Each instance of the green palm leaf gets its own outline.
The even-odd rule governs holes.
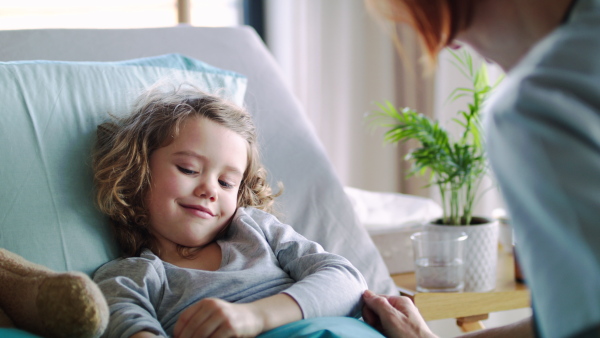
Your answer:
[[[452,102],[468,96],[471,100],[467,105],[468,110],[460,110],[452,121],[462,128],[463,132],[458,140],[451,139],[448,132],[436,121],[406,106],[399,110],[390,102],[376,103],[377,109],[368,115],[373,125],[386,128],[383,138],[386,143],[396,143],[415,140],[420,144],[417,148],[410,150],[405,159],[413,163],[408,175],[429,175],[429,186],[437,185],[442,196],[444,213],[443,220],[444,224],[457,224],[465,220],[468,225],[472,217],[473,204],[476,200],[476,194],[480,181],[487,172],[487,164],[484,148],[483,134],[480,121],[481,111],[487,97],[498,83],[490,85],[487,67],[484,63],[475,70],[472,56],[466,51],[458,52],[450,51],[452,58],[451,63],[471,82],[471,87],[458,87],[453,90],[447,100]]]

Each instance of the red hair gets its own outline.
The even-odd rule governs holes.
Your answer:
[[[415,29],[418,34],[423,47],[431,60],[435,60],[438,53],[444,48],[451,44],[459,32],[467,28],[471,21],[472,9],[474,0],[365,0],[370,8],[376,13],[394,22],[407,24]]]

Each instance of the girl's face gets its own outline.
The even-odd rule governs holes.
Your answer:
[[[146,196],[150,223],[150,230],[157,240],[157,245],[162,255],[175,252],[177,244],[189,247],[197,247],[205,245],[213,241],[218,233],[228,224],[237,207],[237,196],[242,178],[247,165],[247,142],[238,134],[220,125],[205,118],[193,117],[183,123],[178,136],[167,146],[157,149],[150,157],[151,188]]]

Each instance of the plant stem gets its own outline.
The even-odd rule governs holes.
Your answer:
[[[440,195],[442,203],[443,216],[442,219],[444,224],[448,224],[448,207],[445,202],[446,200],[445,191],[445,186],[442,184],[438,184],[439,192],[440,190]]]

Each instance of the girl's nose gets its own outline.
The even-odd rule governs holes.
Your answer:
[[[195,195],[202,198],[206,198],[212,201],[216,200],[217,196],[217,183],[214,183],[210,180],[204,180],[198,184],[194,192]]]

